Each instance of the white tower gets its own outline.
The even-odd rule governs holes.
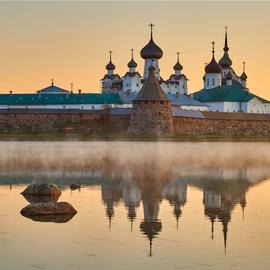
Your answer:
[[[128,64],[129,71],[123,76],[123,91],[127,92],[131,91],[132,92],[139,92],[139,91],[141,87],[141,76],[136,70],[137,64],[134,60],[133,55],[134,50],[132,48],[131,51],[131,59]]]

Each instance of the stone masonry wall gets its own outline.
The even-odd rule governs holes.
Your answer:
[[[166,101],[137,101],[134,105],[133,111],[131,115],[129,128],[128,132],[130,135],[149,136],[156,136],[169,135],[173,133],[173,126],[172,109],[170,103]]]
[[[270,137],[270,120],[243,120],[221,119],[205,119],[182,117],[174,117],[174,125],[175,135],[228,135],[239,136],[244,135],[268,136]]]
[[[30,132],[41,133],[63,133],[67,132],[76,134],[91,135],[109,135],[113,134],[118,135],[122,135],[126,133],[129,123],[129,115],[119,115],[113,116],[108,112],[42,112],[31,112],[23,113],[19,112],[15,113],[0,113],[0,132],[19,132],[26,133]]]
[[[15,132],[30,133],[28,132],[54,133],[70,132],[75,134],[92,135],[114,135],[119,136],[126,135],[129,127],[130,119],[130,115],[111,115],[109,111],[105,112],[49,112],[22,112],[10,112],[0,113],[0,133]],[[250,116],[246,115],[239,120],[236,114],[231,114],[227,113],[225,118],[222,114],[214,113],[212,114],[208,112],[206,118],[198,119],[200,118],[178,117],[173,117],[174,135],[235,135],[239,136],[243,135],[270,136],[270,115],[255,115]],[[146,121],[143,116],[140,121]]]

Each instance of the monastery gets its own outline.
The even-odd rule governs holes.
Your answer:
[[[243,63],[243,72],[239,77],[232,66],[232,61],[229,55],[228,36],[226,27],[225,36],[225,44],[222,58],[217,62],[215,58],[215,42],[212,43],[212,58],[209,63],[205,66],[205,73],[203,77],[203,89],[194,93],[189,95],[187,77],[183,72],[183,66],[180,62],[180,56],[177,52],[177,61],[173,67],[174,71],[166,80],[161,76],[159,61],[163,56],[163,50],[154,42],[153,31],[154,24],[150,24],[150,40],[141,50],[140,54],[144,61],[144,67],[142,75],[137,70],[137,64],[134,58],[133,49],[131,51],[131,58],[127,65],[128,69],[124,76],[121,76],[115,72],[116,68],[112,60],[112,53],[110,50],[110,55],[109,62],[106,67],[107,72],[101,80],[101,87],[102,93],[84,93],[80,90],[75,93],[71,83],[71,89],[67,90],[59,87],[54,84],[53,79],[51,85],[43,89],[37,90],[35,94],[15,94],[11,90],[9,94],[0,94],[0,110],[15,109],[40,109],[81,110],[103,110],[107,108],[133,108],[132,102],[136,99],[138,94],[149,75],[149,67],[154,67],[155,71],[155,76],[161,88],[170,102],[173,109],[176,107],[189,111],[237,112],[268,114],[270,113],[270,101],[253,94],[247,86],[247,75],[245,69],[245,63]]]

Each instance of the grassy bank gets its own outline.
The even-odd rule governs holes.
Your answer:
[[[20,140],[24,141],[29,140],[33,141],[38,140],[50,141],[59,140],[66,140],[70,141],[75,140],[81,140],[92,141],[97,140],[120,141],[198,141],[196,142],[205,141],[249,141],[253,142],[256,141],[263,141],[270,142],[270,136],[240,135],[196,135],[186,134],[170,136],[162,137],[133,137],[125,135],[114,135],[110,134],[92,135],[85,135],[58,133],[31,133],[13,132],[11,133],[0,133],[0,140],[4,141],[9,140]]]

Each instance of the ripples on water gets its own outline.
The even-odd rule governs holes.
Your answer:
[[[210,269],[208,267],[246,269],[266,269],[270,266],[268,258],[270,239],[269,235],[270,215],[265,210],[266,202],[270,202],[266,190],[270,185],[267,180],[270,175],[270,145],[266,143],[178,143],[80,142],[0,142],[0,200],[4,202],[0,207],[0,214],[3,221],[0,227],[0,256],[4,269],[29,269],[39,265],[46,269],[67,269],[96,267],[96,269],[136,269],[140,266],[144,269]],[[59,200],[71,201],[79,213],[70,220],[62,220],[60,224],[29,220],[19,215],[20,209],[29,203],[19,194],[28,183],[50,181],[60,186],[63,192]],[[81,191],[72,192],[67,188],[72,182],[82,185]],[[30,251],[23,258],[19,251],[26,248]],[[46,253],[48,248],[55,252]]]

